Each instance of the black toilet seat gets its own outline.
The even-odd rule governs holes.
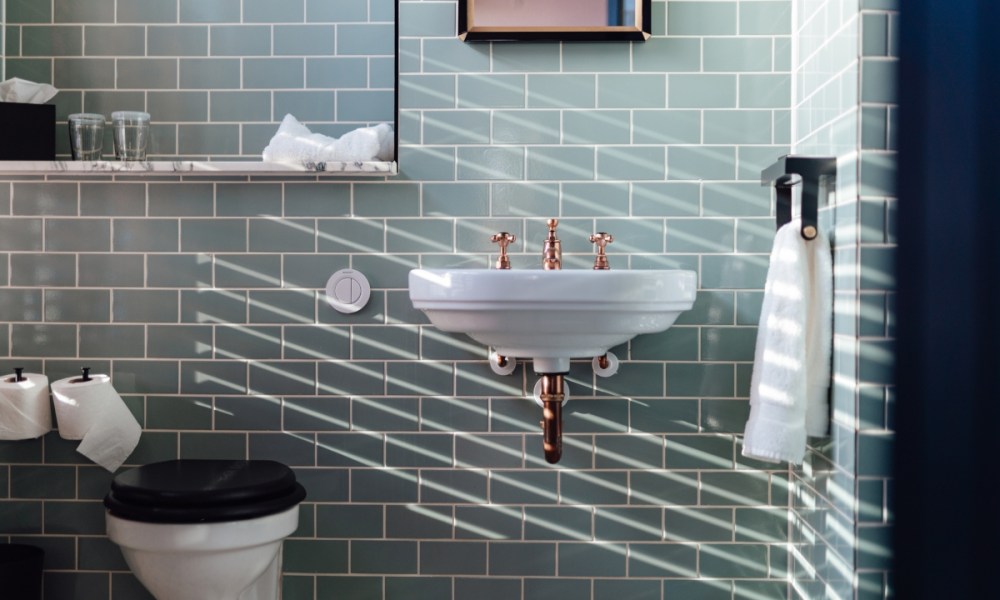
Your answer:
[[[242,461],[222,460],[183,459],[152,463],[125,471],[115,476],[103,503],[112,515],[126,519],[154,523],[200,523],[244,520],[275,514],[293,507],[305,498],[306,492],[289,467],[275,461],[261,460]]]

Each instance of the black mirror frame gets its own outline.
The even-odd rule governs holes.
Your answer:
[[[466,42],[485,41],[646,41],[651,35],[651,0],[636,0],[639,11],[636,26],[572,27],[479,27],[469,23],[469,5],[475,0],[458,0],[458,38]]]

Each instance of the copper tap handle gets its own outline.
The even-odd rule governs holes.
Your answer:
[[[606,246],[614,241],[613,236],[606,232],[598,232],[591,235],[589,239],[593,243],[597,245],[597,252],[593,269],[598,270],[606,270],[610,269],[606,254]]]
[[[511,268],[510,261],[507,252],[508,245],[516,241],[516,235],[506,232],[499,232],[491,236],[491,242],[499,244],[500,254],[496,264],[496,268],[506,270]]]

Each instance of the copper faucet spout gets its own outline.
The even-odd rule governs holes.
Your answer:
[[[544,270],[557,270],[561,269],[561,259],[562,255],[561,248],[561,242],[556,236],[556,230],[558,223],[558,219],[550,219],[547,221],[548,233],[543,246],[542,265]]]

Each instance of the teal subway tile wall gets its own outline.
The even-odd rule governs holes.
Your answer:
[[[892,383],[894,320],[894,254],[896,100],[893,93],[898,54],[899,16],[897,3],[826,0],[795,0],[796,21],[793,42],[798,46],[794,77],[798,87],[793,106],[796,153],[838,157],[838,172],[835,197],[822,216],[833,238],[835,271],[834,294],[834,342],[831,437],[811,447],[804,468],[792,470],[791,544],[794,594],[802,599],[823,597],[867,599],[891,597],[889,532],[893,520],[889,509],[892,486],[890,467],[894,394]]]
[[[270,458],[290,464],[309,491],[298,529],[284,545],[284,600],[364,599],[705,598],[882,598],[888,568],[883,546],[891,481],[881,461],[891,437],[893,392],[887,377],[894,301],[890,271],[895,200],[886,184],[895,148],[895,101],[882,80],[895,61],[896,11],[837,0],[653,1],[653,37],[645,43],[461,43],[455,38],[456,0],[400,0],[399,176],[379,179],[267,178],[221,173],[215,176],[0,176],[0,372],[19,366],[60,379],[85,365],[109,374],[145,431],[127,466],[171,458]],[[339,118],[355,123],[392,119],[392,50],[371,29],[392,27],[392,0],[100,1],[85,3],[6,0],[5,73],[67,87],[55,100],[59,113],[144,108],[167,118],[158,136],[162,156],[257,155],[288,109],[337,135]],[[547,217],[558,217],[568,267],[589,269],[593,251],[585,236],[604,229],[617,237],[609,249],[613,269],[686,268],[700,274],[697,304],[664,334],[641,336],[615,350],[623,362],[618,376],[598,380],[584,362],[572,365],[563,462],[552,468],[543,460],[530,366],[496,377],[486,364],[487,349],[463,336],[441,333],[410,307],[406,286],[411,267],[487,267],[495,258],[490,233],[514,232],[513,268],[537,268]],[[749,460],[740,455],[757,323],[773,230],[772,192],[759,184],[760,169],[792,151],[840,156],[842,178],[822,225],[834,236],[838,272],[833,435],[817,441],[801,470]],[[148,600],[105,534],[101,501],[111,477],[54,432],[36,441],[0,442],[0,539],[46,548],[45,599]],[[328,275],[348,267],[364,271],[373,285],[371,303],[353,316],[336,313],[322,298]]]

